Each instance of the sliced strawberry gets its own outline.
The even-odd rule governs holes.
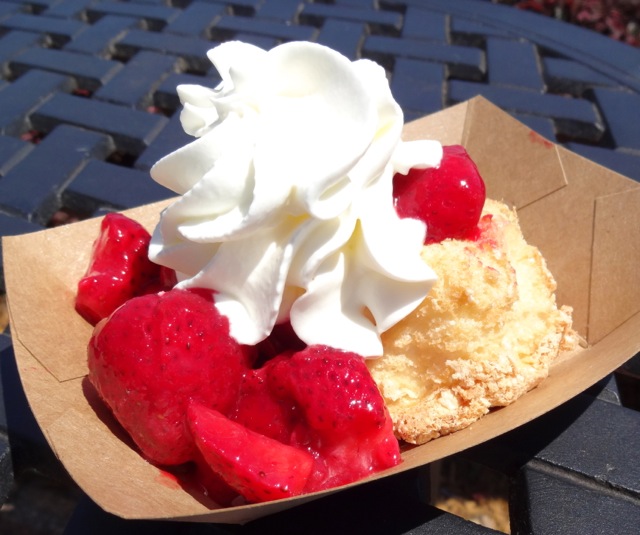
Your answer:
[[[147,257],[150,238],[149,233],[139,223],[119,213],[110,213],[103,218],[99,235],[94,243],[90,263],[84,276],[79,282],[75,305],[77,312],[93,325],[110,314],[127,300],[135,296],[167,289],[175,285],[175,276],[174,272],[151,262]]]
[[[211,468],[224,479],[227,483],[250,502],[264,502],[294,496],[303,492],[314,464],[314,458],[305,451],[289,446],[253,431],[215,411],[193,401],[188,408],[187,419],[191,433],[198,448]]]
[[[194,470],[189,472],[188,476],[182,476],[182,479],[187,481],[190,485],[213,500],[219,505],[226,507],[232,505],[232,502],[240,495],[237,491],[227,484],[219,474],[213,471],[196,446],[196,452],[193,466]]]
[[[193,459],[194,447],[184,421],[188,400],[196,400],[223,412],[230,410],[235,404],[241,378],[253,362],[253,349],[238,344],[229,334],[228,320],[217,312],[211,291],[178,289],[158,294],[151,294],[130,299],[96,327],[88,348],[89,379],[147,458],[161,464],[179,464]]]
[[[397,464],[401,461],[398,441],[394,438],[392,421],[380,393],[367,368],[363,356],[323,346],[311,346],[286,360],[276,362],[271,371],[271,386],[274,391],[286,392],[295,400],[300,416],[300,421],[292,436],[291,444],[304,448],[316,453],[325,465],[314,477],[310,490],[317,490],[348,483]]]
[[[361,356],[322,346],[311,346],[297,353],[281,355],[269,361],[261,368],[247,373],[241,385],[236,411],[232,413],[235,420],[253,430],[311,453],[316,460],[306,491],[310,492],[348,483],[400,463],[399,445],[393,433],[392,422],[378,390]]]
[[[271,360],[261,368],[246,372],[240,384],[236,408],[230,414],[231,418],[252,430],[286,444],[290,442],[292,432],[299,419],[299,413],[296,409],[296,405],[290,397],[271,390],[269,372],[279,360],[286,359],[286,356],[282,355]]]
[[[394,175],[393,192],[397,212],[400,217],[420,219],[426,223],[427,229],[425,243],[436,243],[448,238],[461,239],[475,239],[478,235],[478,223],[486,197],[485,184],[475,164],[463,147],[459,145],[443,146],[443,158],[438,168],[411,169],[407,175],[398,174]]]

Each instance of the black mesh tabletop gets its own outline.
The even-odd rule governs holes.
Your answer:
[[[189,141],[180,124],[176,85],[186,82],[214,86],[219,80],[205,53],[221,42],[236,38],[266,48],[292,40],[308,40],[328,45],[352,59],[369,57],[385,67],[393,92],[408,121],[481,95],[548,139],[635,180],[640,180],[640,49],[563,22],[488,1],[471,0],[1,0],[0,13],[0,236],[15,235],[168,198],[171,193],[148,178],[154,161]],[[640,524],[640,419],[638,411],[639,368],[637,356],[628,365],[587,392],[532,423],[457,456],[457,478],[467,477],[481,465],[507,481],[512,533],[636,533]],[[187,534],[214,533],[497,533],[496,529],[472,523],[428,505],[429,468],[409,472],[305,505],[245,526],[224,526],[121,520],[102,511],[80,492],[74,495],[75,512],[56,532],[71,535],[86,533]],[[29,472],[60,481],[67,477],[36,426],[21,389],[8,326],[0,335],[0,504]],[[5,291],[0,263],[0,295]]]

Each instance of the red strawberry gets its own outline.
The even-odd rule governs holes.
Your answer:
[[[324,473],[316,474],[309,490],[317,490],[351,482],[400,463],[399,445],[394,435],[392,422],[380,393],[367,368],[363,356],[323,346],[311,346],[288,359],[276,363],[271,371],[272,389],[286,390],[295,401],[301,414],[301,421],[292,435],[291,443],[317,453],[324,465]]]
[[[399,445],[393,434],[392,422],[378,390],[361,356],[322,346],[311,346],[291,355],[282,355],[268,362],[260,369],[248,373],[241,386],[236,411],[233,416],[237,421],[258,432],[311,453],[317,460],[306,490],[310,492],[353,481],[400,463]]]
[[[149,459],[160,464],[178,464],[193,459],[194,445],[187,431],[184,419],[188,400],[196,400],[224,413],[235,405],[239,384],[243,374],[251,365],[253,350],[239,344],[229,335],[228,320],[217,312],[211,292],[202,290],[176,290],[157,294],[151,294],[131,299],[96,327],[88,348],[89,378],[118,420]]]
[[[77,312],[93,325],[110,314],[119,306],[132,297],[171,288],[175,283],[175,275],[172,271],[151,262],[147,255],[150,238],[149,233],[138,223],[122,214],[110,213],[103,218],[99,235],[94,244],[90,264],[84,276],[79,282],[75,305]]]
[[[261,368],[249,371],[244,375],[240,385],[236,409],[229,415],[232,419],[259,433],[288,444],[293,430],[299,418],[294,402],[284,393],[273,391],[270,386],[270,371],[277,362],[288,357],[282,355],[269,361]]]
[[[395,174],[393,192],[397,212],[400,217],[420,219],[426,223],[427,227],[426,243],[436,243],[448,238],[461,239],[475,239],[478,234],[478,223],[485,200],[485,184],[475,164],[461,145],[443,146],[443,158],[438,168],[411,169],[407,175]]]
[[[250,502],[264,502],[302,494],[314,464],[314,459],[310,454],[302,450],[282,443],[250,430],[242,425],[229,419],[220,413],[193,401],[189,406],[187,419],[191,433],[198,448],[210,467],[224,479],[226,483],[242,495]]]
[[[213,471],[196,446],[196,453],[193,465],[188,467],[192,469],[185,473],[180,474],[180,480],[185,483],[187,488],[195,489],[209,497],[219,505],[226,507],[231,506],[234,500],[238,497],[239,493],[225,482],[223,478],[217,473]]]

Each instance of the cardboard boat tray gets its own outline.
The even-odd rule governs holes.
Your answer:
[[[546,140],[481,97],[476,98],[405,125],[404,139],[438,139],[444,144],[463,144],[475,160],[486,182],[488,197],[502,200],[517,208],[526,239],[540,248],[558,282],[557,301],[574,308],[574,326],[585,341],[585,347],[557,359],[545,381],[511,405],[490,413],[468,428],[403,452],[403,464],[375,476],[375,480],[438,460],[509,431],[553,409],[609,374],[640,350],[640,185]],[[340,489],[264,504],[222,508],[196,493],[187,491],[155,466],[145,462],[87,384],[86,347],[92,328],[74,312],[73,302],[77,283],[86,268],[100,220],[93,219],[31,234],[3,238],[4,265],[12,338],[20,376],[31,408],[52,449],[81,488],[106,511],[130,519],[167,519],[222,523],[242,523],[292,507]],[[164,202],[126,212],[152,230]]]

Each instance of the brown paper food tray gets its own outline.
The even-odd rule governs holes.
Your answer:
[[[558,302],[574,307],[575,326],[589,346],[561,357],[554,363],[548,379],[510,406],[494,411],[464,430],[403,452],[404,463],[375,477],[381,477],[420,466],[488,440],[525,423],[559,405],[606,376],[640,350],[640,185],[549,142],[480,97],[406,125],[404,139],[435,138],[446,144],[462,143],[474,158],[487,184],[488,196],[503,200],[517,208],[526,238],[541,249],[558,282]],[[15,356],[28,401],[53,450],[82,489],[105,510],[126,518],[174,519],[226,523],[243,523],[299,504],[336,490],[271,503],[221,509],[199,494],[187,491],[165,473],[143,460],[86,383],[85,349],[92,329],[73,310],[75,288],[88,263],[92,243],[97,234],[99,220],[95,219],[23,236],[3,238],[5,276]],[[128,214],[151,228],[156,224],[162,203],[130,210]]]

